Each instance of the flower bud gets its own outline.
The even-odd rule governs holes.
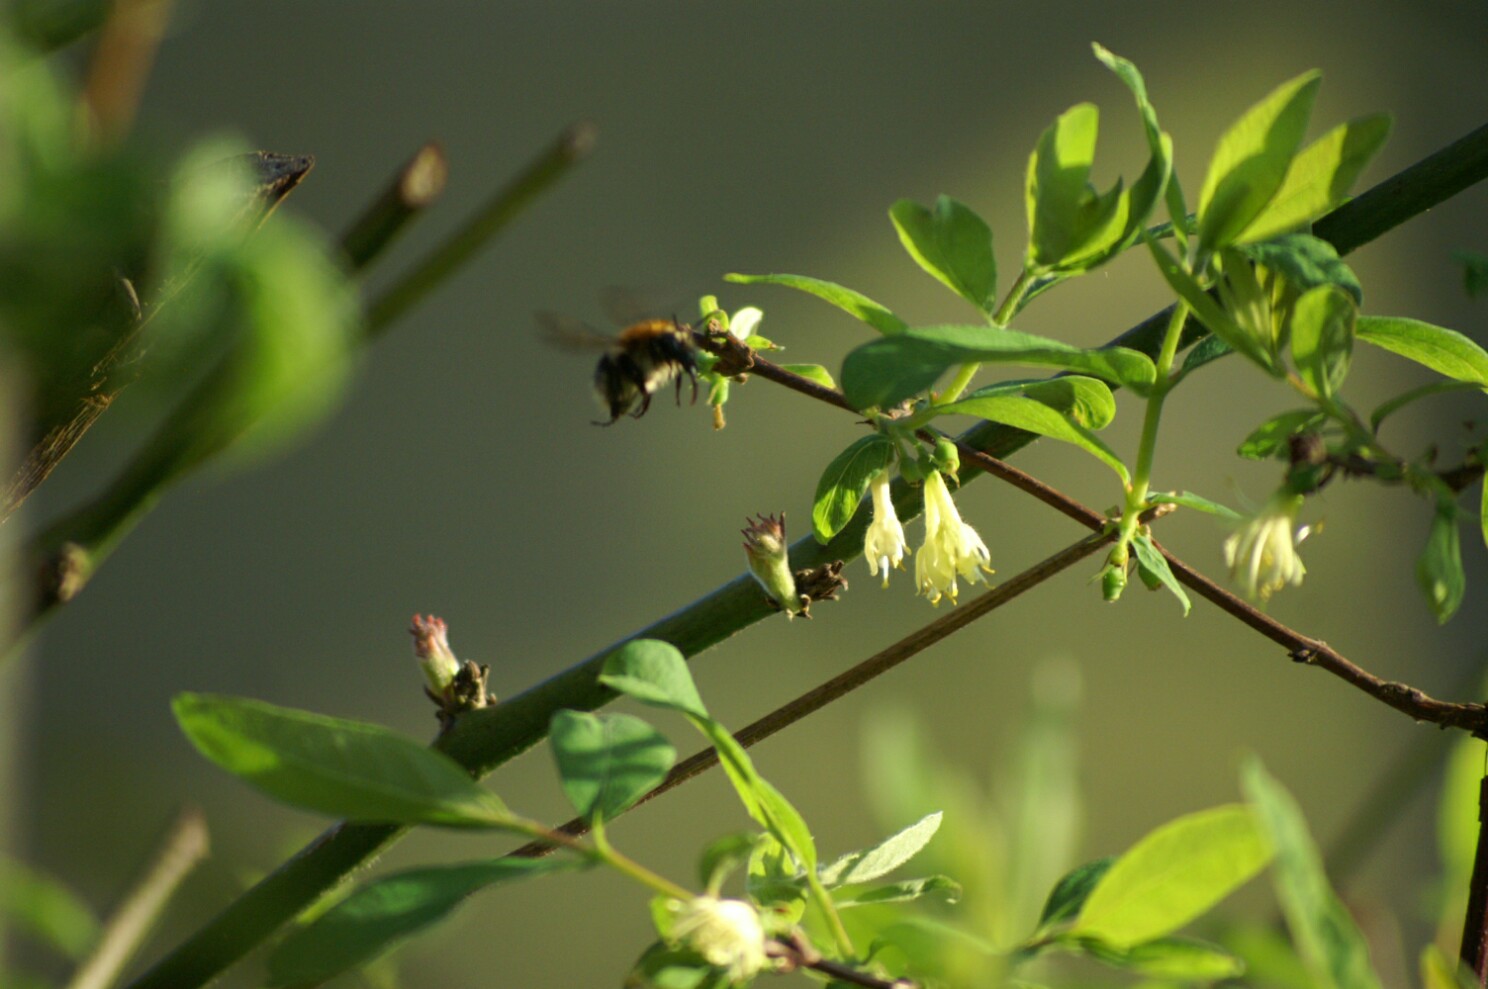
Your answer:
[[[444,695],[460,670],[460,663],[453,653],[448,641],[448,627],[444,620],[432,615],[425,617],[415,613],[409,630],[414,639],[414,652],[432,693],[436,695]]]
[[[775,606],[791,617],[802,611],[806,603],[797,590],[794,576],[789,566],[784,512],[778,518],[762,514],[752,521],[746,518],[747,527],[741,531],[745,538],[744,546],[750,571]]]

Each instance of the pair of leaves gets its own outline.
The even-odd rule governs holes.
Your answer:
[[[1233,244],[1257,242],[1299,229],[1345,200],[1351,185],[1381,147],[1391,127],[1388,115],[1370,115],[1338,126],[1298,153],[1320,82],[1320,74],[1313,70],[1286,82],[1241,115],[1221,136],[1209,165],[1198,203],[1199,249],[1210,253]]]

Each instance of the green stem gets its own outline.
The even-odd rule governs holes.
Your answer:
[[[1019,276],[992,317],[993,322],[998,329],[1004,328],[1015,312],[1019,303],[1027,292],[1032,280],[1029,271],[1024,269]],[[969,385],[980,367],[980,362],[970,362],[960,366],[955,377],[934,404],[941,405],[956,401]]]
[[[538,822],[522,818],[513,818],[510,824],[511,830],[567,850],[600,864],[606,865],[657,893],[684,902],[694,899],[696,895],[685,888],[659,875],[615,849],[602,836],[602,831],[595,830],[593,845],[587,844],[572,836],[549,828]]]
[[[832,900],[830,894],[821,883],[815,870],[807,869],[805,874],[811,898],[825,918],[838,948],[844,959],[856,959],[856,951],[835,904]]]
[[[1114,560],[1127,560],[1127,548],[1136,531],[1148,497],[1163,407],[1166,396],[1173,386],[1172,372],[1188,309],[1186,303],[1179,301],[1172,310],[1156,361],[1156,376],[1152,391],[1147,401],[1137,460],[1127,495],[1117,543],[1112,555]]]

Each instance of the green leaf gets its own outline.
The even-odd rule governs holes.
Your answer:
[[[1333,285],[1346,291],[1358,305],[1363,303],[1363,291],[1357,276],[1341,258],[1333,245],[1310,234],[1295,233],[1263,242],[1243,245],[1235,249],[1251,261],[1281,275],[1288,283],[1300,292],[1322,285]]]
[[[0,858],[0,921],[43,943],[69,959],[78,960],[97,940],[100,928],[94,913],[83,900],[61,882],[16,861]]]
[[[1426,596],[1430,606],[1439,623],[1443,624],[1453,616],[1461,604],[1465,589],[1465,579],[1461,559],[1456,504],[1444,498],[1438,501],[1429,536],[1416,568],[1417,581]]]
[[[1314,408],[1287,411],[1276,415],[1264,421],[1250,433],[1237,449],[1237,455],[1248,459],[1263,460],[1282,453],[1292,437],[1316,427],[1324,421],[1325,416]]]
[[[1252,756],[1241,771],[1243,789],[1275,853],[1273,880],[1296,947],[1317,983],[1335,989],[1379,989],[1379,981],[1370,965],[1367,942],[1329,885],[1319,853],[1299,809],[1291,795]]]
[[[1211,334],[1200,340],[1185,356],[1179,372],[1180,378],[1185,377],[1197,369],[1234,352],[1230,345],[1222,339]]]
[[[1274,375],[1279,376],[1284,372],[1275,367],[1266,344],[1246,332],[1167,250],[1154,239],[1147,237],[1146,242],[1161,273],[1180,300],[1187,304],[1197,319],[1212,333],[1232,349],[1248,357]]]
[[[972,397],[940,407],[942,413],[966,414],[1001,423],[1078,446],[1110,467],[1126,482],[1130,479],[1125,465],[1109,447],[1089,430],[1075,423],[1043,403],[1024,397],[1011,395],[996,397]]]
[[[1122,194],[1120,182],[1103,195],[1097,194],[1088,181],[1097,138],[1099,110],[1091,103],[1073,106],[1045,130],[1029,160],[1026,181],[1026,201],[1029,223],[1028,272],[1039,275],[1055,269],[1081,269],[1119,239],[1126,230],[1130,203]]]
[[[1320,397],[1327,398],[1335,394],[1346,376],[1352,350],[1356,310],[1353,302],[1346,293],[1332,286],[1319,286],[1302,294],[1293,305],[1289,319],[1291,350],[1299,375]]]
[[[1455,740],[1446,760],[1436,814],[1436,832],[1441,871],[1448,884],[1460,891],[1460,896],[1448,898],[1458,908],[1465,902],[1473,867],[1480,828],[1479,815],[1479,795],[1485,767],[1484,741],[1464,735]]]
[[[1314,70],[1286,82],[1245,112],[1222,135],[1211,159],[1198,204],[1198,227],[1200,250],[1212,252],[1231,244],[1256,219],[1281,188],[1305,130],[1320,81],[1320,74]]]
[[[818,364],[801,363],[779,365],[782,369],[798,375],[825,387],[833,389],[837,387],[836,383],[829,371],[824,367]]]
[[[997,330],[982,326],[947,325],[911,329],[900,335],[872,341],[849,352],[844,362],[841,379],[846,398],[857,408],[889,408],[930,388],[946,369],[970,362],[995,362],[1051,367],[1092,375],[1145,393],[1155,380],[1155,367],[1146,355],[1121,347],[1081,350],[1055,340],[1010,330]]]
[[[657,941],[647,949],[633,967],[624,984],[629,989],[728,989],[734,984],[729,980],[726,970],[713,966],[699,952]]]
[[[924,848],[939,828],[943,817],[942,812],[935,812],[871,847],[845,855],[820,870],[821,883],[828,887],[867,882],[881,877],[904,865]]]
[[[1359,118],[1337,126],[1296,155],[1292,160],[1281,186],[1264,208],[1236,238],[1237,242],[1261,241],[1300,229],[1345,201],[1354,182],[1381,148],[1391,129],[1391,118],[1382,113]]]
[[[895,454],[894,444],[881,434],[875,433],[858,439],[831,461],[819,479],[812,510],[813,532],[818,542],[825,544],[841,530],[853,517],[871,480],[893,462]]]
[[[724,726],[706,716],[689,715],[689,720],[707,737],[719,754],[719,761],[750,816],[765,827],[795,858],[803,869],[813,870],[817,869],[817,851],[809,829],[798,811],[777,789],[759,774],[745,749]]]
[[[1185,491],[1181,492],[1160,492],[1152,494],[1149,500],[1154,504],[1173,504],[1219,517],[1227,522],[1238,523],[1244,518],[1233,509],[1192,492]]]
[[[1165,557],[1161,554],[1146,535],[1138,534],[1132,539],[1132,544],[1136,551],[1138,566],[1148,575],[1170,591],[1179,601],[1183,609],[1183,613],[1186,618],[1191,610],[1191,602],[1183,587],[1172,572]]]
[[[979,388],[965,396],[961,401],[988,397],[1023,396],[1039,402],[1067,416],[1078,424],[1092,430],[1104,429],[1115,418],[1116,402],[1109,386],[1101,380],[1081,375],[1067,374],[1051,378],[1000,382]]]
[[[805,879],[793,857],[775,837],[766,834],[751,853],[746,880],[746,893],[766,912],[764,916],[779,919],[788,925],[799,920],[804,912],[807,894]]]
[[[1156,979],[1180,983],[1195,982],[1210,982],[1237,977],[1245,971],[1245,965],[1241,960],[1218,946],[1194,939],[1172,937],[1155,939],[1122,950],[1093,940],[1080,945],[1085,954],[1110,966]]]
[[[1126,948],[1168,934],[1194,920],[1257,873],[1271,856],[1255,816],[1243,805],[1227,805],[1178,818],[1149,833],[1113,864],[1089,895],[1069,934],[1075,936],[1096,938],[1118,948]]]
[[[840,894],[834,893],[833,899],[836,906],[843,909],[864,906],[872,906],[900,902],[907,902],[933,895],[943,897],[946,903],[956,903],[962,894],[962,886],[948,876],[937,875],[907,880],[873,885],[863,888],[844,888]]]
[[[1370,430],[1377,434],[1385,420],[1399,410],[1419,400],[1436,395],[1465,390],[1481,390],[1482,386],[1472,382],[1458,381],[1437,381],[1417,388],[1411,389],[1379,405],[1370,415]]]
[[[908,325],[884,306],[855,291],[831,282],[799,275],[783,274],[754,275],[731,273],[724,276],[726,281],[741,284],[771,284],[792,288],[815,296],[839,308],[887,335],[903,332]]]
[[[1412,360],[1454,380],[1465,381],[1488,387],[1488,352],[1469,338],[1455,331],[1412,319],[1397,317],[1360,316],[1355,324],[1358,339]]]
[[[447,756],[377,725],[332,718],[240,698],[184,693],[175,697],[172,708],[183,731],[203,755],[276,799],[306,809],[359,821],[499,828],[511,818],[502,801],[476,784],[464,769]]]
[[[747,865],[755,849],[764,837],[755,832],[745,832],[728,835],[711,842],[700,855],[698,866],[698,879],[710,893],[716,894],[730,873]]]
[[[707,717],[707,712],[682,654],[674,645],[658,640],[636,639],[627,642],[607,657],[598,678],[600,683],[620,693],[646,704],[700,717]]]
[[[1104,66],[1114,73],[1133,94],[1142,118],[1150,151],[1156,157],[1161,147],[1162,132],[1157,119],[1155,109],[1149,100],[1144,80],[1134,63],[1113,53],[1098,43],[1092,43],[1093,54]]]
[[[1080,865],[1064,875],[1053,887],[1044,905],[1039,918],[1039,927],[1044,928],[1075,917],[1081,910],[1090,893],[1116,861],[1115,856],[1108,856]]]
[[[896,202],[890,210],[890,216],[905,250],[922,269],[989,316],[995,308],[996,270],[991,231],[986,222],[971,209],[953,198],[943,195],[937,198],[933,211],[907,199]]]
[[[364,965],[414,934],[442,920],[471,894],[487,887],[524,878],[587,867],[583,860],[552,857],[536,859],[503,858],[480,862],[420,868],[394,874],[362,886],[306,926],[289,933],[267,960],[271,985],[319,984],[349,969]]]
[[[551,719],[549,736],[564,792],[581,817],[588,821],[611,821],[666,778],[676,758],[676,750],[649,723],[628,714],[595,714],[559,709]]]
[[[1423,949],[1420,964],[1421,983],[1425,989],[1479,989],[1480,984],[1471,971],[1460,959],[1447,957],[1437,945],[1429,944]]]

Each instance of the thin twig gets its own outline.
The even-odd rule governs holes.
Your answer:
[[[131,130],[143,90],[170,15],[171,0],[112,0],[110,13],[103,25],[91,59],[82,97],[100,144],[113,144],[123,139]]]
[[[1114,532],[1090,535],[992,588],[970,601],[957,607],[858,664],[778,708],[735,733],[735,739],[748,748],[843,697],[1078,562],[1096,553],[1114,538]],[[661,795],[717,765],[717,750],[708,747],[676,764],[665,780],[636,802],[636,806]],[[513,857],[538,857],[554,850],[551,845],[540,841],[530,843],[509,853]],[[577,817],[553,830],[570,835],[587,834],[588,824]],[[1165,513],[1154,509],[1153,516]]]
[[[439,198],[445,187],[448,175],[448,162],[441,146],[436,142],[429,142],[418,149],[379,197],[368,205],[359,218],[353,222],[341,239],[341,247],[354,271],[364,272],[412,222]]]
[[[628,635],[493,708],[470,713],[438,741],[438,747],[476,776],[484,775],[540,742],[555,709],[594,710],[615,697],[596,680],[606,658],[620,643],[647,636],[669,642],[690,658],[773,613],[765,604],[751,576],[741,575],[679,610]],[[131,984],[132,989],[190,989],[212,979],[407,832],[398,826],[338,823],[245,892]],[[1488,127],[1483,127],[1342,206],[1313,229],[1346,252],[1402,221],[1392,210],[1392,203],[1409,201],[1414,216],[1488,175]],[[793,566],[807,567],[860,554],[866,522],[858,518],[824,546],[808,535],[789,548]],[[1007,456],[1038,437],[1002,424],[986,423],[971,429],[960,439],[995,456]],[[1114,338],[1111,343],[1156,354],[1168,318],[1161,312]],[[1391,200],[1383,202],[1379,190],[1389,185]]]
[[[787,972],[803,968],[819,972],[830,977],[834,981],[874,989],[918,989],[918,983],[908,979],[884,979],[843,963],[824,958],[820,953],[800,931],[794,931],[789,935],[775,938],[767,944],[767,954],[783,963],[783,970]]]
[[[67,985],[67,989],[105,989],[116,981],[121,971],[142,944],[182,880],[209,853],[208,832],[203,814],[194,808],[188,808],[179,814],[165,835],[147,870],[106,924],[98,944]]]
[[[460,269],[493,237],[592,150],[596,137],[596,129],[586,122],[569,127],[549,149],[491,197],[459,230],[369,305],[366,333],[374,338]]]

